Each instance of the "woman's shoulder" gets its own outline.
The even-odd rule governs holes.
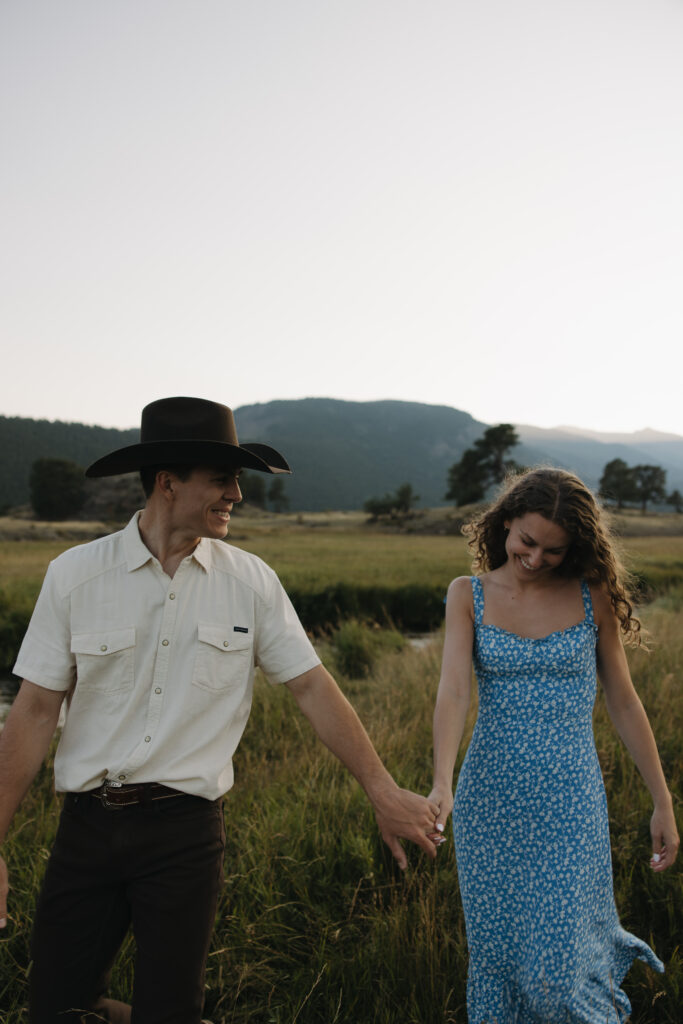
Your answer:
[[[472,580],[476,578],[471,575],[463,575],[453,578],[449,585],[449,589],[465,589],[472,586]]]
[[[467,575],[454,578],[449,585],[447,593],[447,605],[471,609],[473,606],[473,595],[476,584],[478,578]]]
[[[480,575],[465,575],[454,578],[449,585],[448,589],[448,593],[458,597],[462,597],[471,599],[474,592],[481,589],[486,581],[492,574],[488,572]]]
[[[595,622],[598,627],[603,624],[613,621],[616,622],[616,617],[610,596],[608,591],[604,584],[600,582],[591,582],[587,584],[590,594]]]

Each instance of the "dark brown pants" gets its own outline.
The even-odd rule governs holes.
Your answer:
[[[132,1024],[199,1024],[204,998],[205,969],[221,883],[225,836],[222,804],[187,795],[119,809],[106,809],[91,795],[67,795],[36,911],[32,941],[32,966],[30,976],[30,1024],[74,1024],[99,1018],[86,1014],[94,1009],[107,988],[111,965],[128,930],[131,926],[136,945]]]

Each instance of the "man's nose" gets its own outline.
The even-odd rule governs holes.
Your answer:
[[[223,497],[227,500],[236,504],[242,501],[242,495],[238,481],[235,477],[231,483],[226,486]]]

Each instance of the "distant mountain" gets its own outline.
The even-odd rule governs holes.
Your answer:
[[[484,431],[487,425],[454,408],[399,401],[349,402],[322,397],[244,406],[234,411],[240,440],[269,442],[285,454],[295,473],[284,481],[291,510],[357,509],[370,497],[381,496],[409,482],[425,507],[444,504],[448,470]],[[596,488],[606,462],[621,457],[630,465],[654,462],[667,470],[667,488],[683,490],[683,437],[647,431],[624,435],[602,434],[570,426],[550,430],[517,424],[522,444],[513,453],[517,461],[529,465],[544,463],[570,468]],[[32,462],[39,457],[67,458],[85,467],[105,452],[138,441],[139,430],[118,430],[80,424],[0,416],[0,505],[19,505],[29,501],[28,479]]]
[[[590,438],[605,443],[621,443],[631,445],[645,443],[676,441],[683,440],[681,435],[657,431],[650,428],[645,428],[631,433],[617,432],[602,432],[590,430],[574,426],[557,426],[553,431]],[[538,428],[529,427],[525,429],[533,430]]]
[[[240,441],[267,441],[283,452],[293,468],[293,476],[286,480],[285,488],[292,509],[358,509],[369,498],[393,491],[405,481],[411,484],[425,506],[443,504],[448,469],[485,430],[487,426],[455,408],[397,401],[349,402],[325,398],[309,398],[296,401],[279,401],[241,407],[234,412]]]
[[[570,427],[544,429],[518,423],[516,428],[522,442],[517,459],[528,464],[548,460],[552,464],[571,469],[576,472],[593,488],[597,487],[606,463],[617,458],[623,459],[628,465],[649,464],[659,465],[667,471],[667,487],[669,491],[677,488],[683,491],[683,436],[660,433],[650,429],[628,434],[601,433]],[[531,453],[532,458],[522,457],[522,451]]]

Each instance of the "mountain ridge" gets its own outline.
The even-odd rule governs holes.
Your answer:
[[[285,491],[293,511],[360,508],[368,498],[380,496],[410,482],[422,506],[444,505],[448,470],[489,426],[455,407],[387,399],[364,403],[321,397],[247,404],[233,410],[241,441],[262,441],[282,450],[294,469],[293,477],[285,478]],[[630,434],[591,431],[580,427],[543,428],[515,423],[522,443],[512,452],[517,461],[527,465],[542,464],[558,465],[576,472],[592,487],[596,489],[605,464],[613,458],[623,458],[629,465],[654,462],[667,470],[667,490],[683,489],[683,436],[668,434],[647,428]],[[20,505],[28,502],[28,479],[32,462],[39,457],[66,458],[85,466],[106,452],[138,441],[138,428],[122,430],[62,421],[37,420],[0,415],[0,504]]]
[[[668,441],[683,441],[683,435],[668,432],[664,432],[648,427],[632,432],[620,432],[598,431],[573,425],[561,425],[551,428],[543,428],[527,424],[516,424],[517,429],[532,432],[559,434],[559,433],[591,439],[605,443],[625,443],[629,444],[646,443],[660,443]]]

